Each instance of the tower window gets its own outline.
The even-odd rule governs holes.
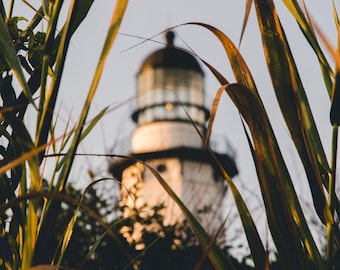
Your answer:
[[[156,168],[159,173],[165,172],[166,170],[166,166],[163,164],[159,164]]]

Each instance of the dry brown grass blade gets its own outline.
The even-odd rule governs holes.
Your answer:
[[[217,112],[218,106],[220,102],[222,95],[224,92],[227,85],[223,85],[218,89],[211,106],[210,115],[207,128],[206,134],[204,140],[204,151],[206,150],[208,143],[209,145],[209,141],[212,131],[212,129],[215,117]]]
[[[245,31],[249,17],[250,11],[252,6],[253,0],[246,0],[245,9],[245,13],[243,22],[242,27],[239,43],[239,47],[240,47]]]

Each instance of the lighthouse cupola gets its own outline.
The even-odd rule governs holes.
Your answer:
[[[160,148],[177,147],[201,147],[201,142],[198,136],[187,136],[188,133],[195,133],[192,122],[204,133],[205,129],[204,126],[209,116],[209,112],[206,108],[204,102],[205,98],[204,87],[204,74],[202,69],[195,57],[182,49],[175,46],[174,43],[175,36],[174,32],[170,31],[166,33],[167,44],[164,47],[152,53],[145,58],[137,74],[137,108],[132,117],[138,126],[133,136],[132,147],[133,152],[137,152],[155,150],[165,150]],[[144,149],[144,147],[153,148],[156,141],[164,143],[162,146],[158,144],[158,149]],[[169,138],[177,138],[176,141]],[[177,135],[173,133],[177,131]],[[169,142],[164,144],[165,141]]]

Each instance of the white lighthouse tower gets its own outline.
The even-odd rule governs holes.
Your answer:
[[[166,46],[150,54],[143,62],[137,74],[137,110],[131,115],[137,126],[132,136],[130,156],[143,161],[155,168],[197,218],[210,235],[214,235],[223,222],[226,211],[223,206],[226,188],[225,181],[222,175],[211,156],[203,150],[203,144],[201,139],[187,115],[187,113],[200,131],[204,136],[206,129],[206,122],[209,116],[209,112],[205,105],[204,74],[197,60],[190,54],[174,46],[174,33],[170,31],[166,35],[167,42]],[[141,164],[132,159],[122,159],[112,162],[110,169],[113,175],[121,180],[123,203],[138,206],[144,205],[153,206],[164,204],[165,208],[163,214],[165,224],[172,224],[183,221],[183,217],[178,207],[163,189],[151,172]],[[231,176],[237,175],[237,170],[233,158],[226,153],[216,153],[216,155]],[[129,195],[137,192],[136,197]]]

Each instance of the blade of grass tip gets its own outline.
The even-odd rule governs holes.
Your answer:
[[[102,118],[108,110],[110,106],[107,106],[99,112],[96,116],[86,123],[86,127],[84,130],[81,135],[80,142],[84,140],[86,137],[92,130]],[[68,142],[73,134],[73,132],[76,128],[76,126],[74,126],[70,131],[66,131],[70,121],[70,118],[72,114],[70,114],[70,116],[65,127],[64,133],[62,137],[63,138],[61,144],[60,149],[57,151],[58,150],[54,149],[54,153],[57,154],[57,153],[61,153],[65,147],[66,147]],[[57,161],[56,166],[53,172],[56,173],[64,166],[65,160],[65,156],[63,156],[59,163],[59,157],[61,157],[57,155]],[[55,186],[56,189],[62,188],[58,183]],[[51,181],[51,188],[52,186],[52,182],[54,181]],[[51,178],[54,179],[54,177]]]
[[[223,86],[219,88],[215,96],[210,110],[210,114],[207,128],[204,140],[204,153],[206,150],[207,146],[209,143],[210,138],[212,131],[212,129],[215,118],[219,103],[224,92],[225,87]]]
[[[335,24],[338,29],[339,26],[339,19],[337,10],[334,0],[332,0],[333,15],[334,17]]]
[[[326,68],[322,63],[321,64],[320,57],[317,55],[320,65],[321,72],[326,88],[329,95],[330,95],[332,87],[333,82],[332,79],[332,70],[331,73],[329,71],[331,70],[327,70],[327,66]],[[305,1],[304,0],[302,4],[303,6],[303,12],[306,14],[307,20],[310,24],[310,26],[311,30],[315,30],[313,28],[313,21],[311,18],[307,9]],[[318,52],[315,53],[318,54]],[[322,51],[321,52],[322,54]]]
[[[1,15],[0,20],[0,50],[8,65],[12,70],[15,76],[23,90],[24,93],[35,109],[37,109],[37,107],[32,97],[31,92],[25,78],[23,71],[21,67],[19,58],[17,56],[16,51],[13,44],[12,45],[12,40],[8,31],[8,29],[4,21],[4,19]]]
[[[103,109],[89,122],[87,126],[84,130],[81,135],[81,137],[80,141],[82,141],[91,131],[103,117],[107,111],[109,107],[108,106]]]
[[[218,89],[213,101],[210,112],[208,124],[205,136],[205,139],[201,138],[203,141],[204,149],[204,153],[205,151],[209,142],[215,117],[222,94],[224,91],[224,87],[222,87]],[[207,62],[198,56],[197,56],[204,64],[210,70],[221,85],[225,85],[229,84],[228,80],[218,71],[211,65]],[[195,126],[194,121],[190,120],[193,125]],[[187,113],[188,118],[191,119],[190,115]],[[184,105],[183,108],[185,110]],[[198,129],[195,130],[198,131]]]
[[[12,16],[13,11],[14,7],[14,4],[15,0],[10,0],[10,2],[8,6],[8,13],[7,18],[11,18]],[[4,17],[5,19],[5,16]]]
[[[245,13],[242,26],[240,38],[239,42],[239,46],[240,48],[241,44],[245,31],[249,17],[250,11],[252,6],[253,0],[246,0],[245,7]]]

